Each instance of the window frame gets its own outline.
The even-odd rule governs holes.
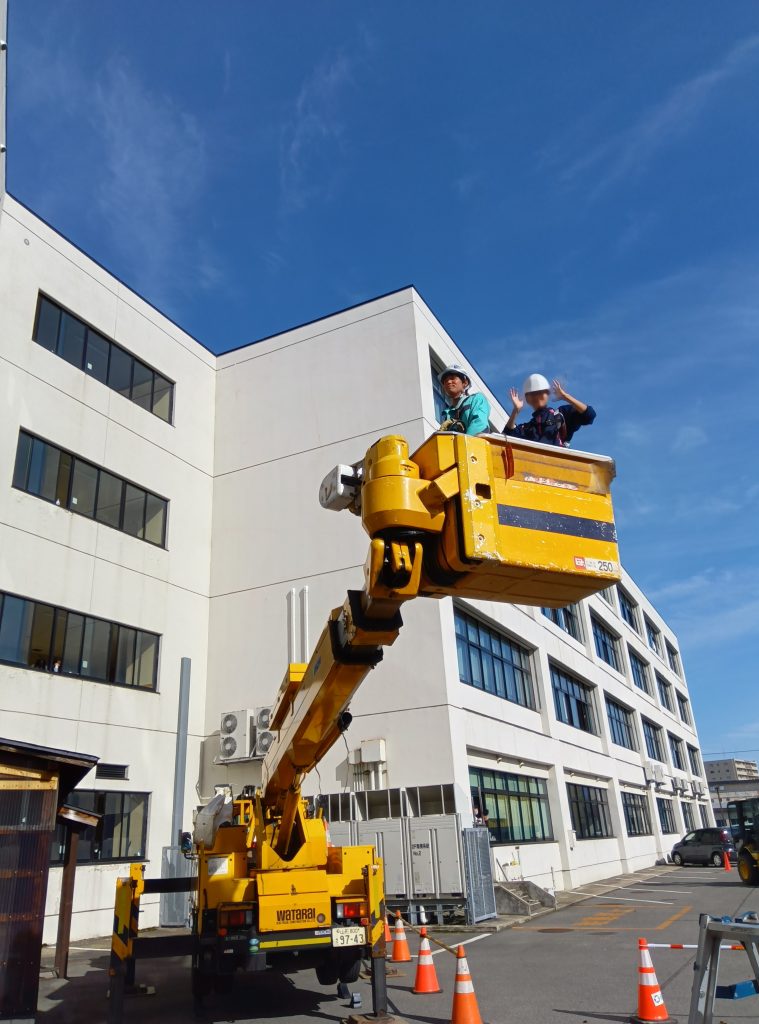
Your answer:
[[[632,710],[608,695],[604,694],[611,741],[616,745],[637,752],[639,749],[637,733],[635,727],[635,716]],[[627,732],[630,742],[622,742],[615,735],[615,725],[619,728],[621,734]],[[612,713],[612,708],[621,712],[621,716]]]
[[[81,804],[77,803],[78,794],[93,796],[92,804],[101,818],[97,825],[84,830],[82,839],[89,843],[91,850],[97,847],[99,852],[108,841],[113,842],[113,836],[104,837],[104,826],[111,815],[106,813],[108,798],[121,796],[121,812],[118,823],[114,821],[113,835],[122,827],[126,798],[139,798],[144,800],[144,811],[140,841],[138,850],[125,852],[122,856],[112,857],[93,856],[77,858],[77,866],[93,864],[106,864],[132,862],[136,860],[148,861],[147,847],[152,798],[152,793],[148,791],[97,789],[73,789],[69,795],[68,802],[74,806],[81,806],[89,810],[89,801],[85,801]],[[65,829],[62,824],[58,824],[52,838],[49,865],[53,867],[63,866],[63,842],[65,838]],[[56,845],[59,851],[57,857],[52,856]]]
[[[633,648],[628,645],[628,655],[630,667],[631,678],[635,687],[645,693],[649,696],[653,696],[651,681],[651,667],[650,663],[644,660]],[[640,674],[643,685],[639,679]]]
[[[436,422],[439,426],[442,421],[442,411],[447,405],[446,399],[438,378],[444,367],[444,365],[430,348],[430,363],[434,413]]]
[[[662,738],[663,728],[645,717],[641,716],[642,727],[645,747],[649,758],[663,764],[667,764],[666,753],[663,745]],[[647,726],[655,740],[650,745],[647,731]],[[651,752],[651,745],[655,746],[657,753],[655,754]]]
[[[454,635],[457,652],[457,666],[461,683],[481,692],[532,711],[539,711],[538,700],[538,690],[533,670],[532,650],[516,640],[503,629],[490,625],[461,605],[454,603]],[[492,650],[493,637],[497,639],[499,645],[506,645],[512,653],[518,652],[521,660],[519,664]],[[493,689],[486,689],[485,658],[490,658],[492,663]],[[473,649],[480,662],[482,685],[477,685],[472,667],[473,663]],[[527,700],[515,699],[508,695],[509,683],[508,666],[518,698],[523,693]],[[462,677],[462,644],[467,646],[466,654],[469,679]],[[490,651],[480,643],[480,630],[484,630],[491,645]],[[471,627],[477,627],[478,641],[473,641],[469,634]],[[503,693],[498,692],[499,668],[503,679]],[[458,629],[461,623],[463,630]]]
[[[91,378],[103,384],[115,393],[120,394],[133,404],[171,426],[174,426],[175,396],[176,382],[142,358],[137,356],[52,297],[47,293],[40,290],[38,294],[32,333],[32,340],[42,348],[62,359]],[[81,359],[79,366],[61,354],[59,348],[63,315],[67,316],[82,326],[84,330]],[[86,366],[89,335],[90,331],[109,345],[105,379],[103,382],[98,375],[88,372]],[[120,350],[131,360],[129,395],[125,395],[123,391],[112,386],[109,382],[113,348]],[[58,324],[54,349],[49,348],[38,339],[39,329],[43,300],[58,310]],[[149,409],[132,398],[135,362],[152,373]],[[167,420],[154,411],[156,376],[169,384],[169,407]]]
[[[538,777],[469,765],[469,779],[472,798],[482,808],[486,809],[489,817],[489,829],[496,842],[520,845],[555,842],[548,790],[548,780]],[[519,831],[525,832],[525,812],[530,819],[529,825],[533,825],[538,817],[542,826],[543,836],[532,838],[516,838],[508,836],[508,831],[517,831],[514,821],[515,802],[519,815]],[[505,803],[510,825],[499,824],[507,818],[500,815],[501,802]],[[493,786],[486,784],[485,775],[492,776]],[[535,805],[536,801],[538,806],[537,816]]]
[[[614,833],[608,799],[608,790],[579,783],[566,782],[570,813],[570,821],[578,841],[600,840],[614,838]],[[594,834],[587,834],[589,826],[599,824],[601,831]],[[591,820],[597,815],[596,821]]]
[[[692,774],[699,778],[703,778],[703,767],[702,760],[699,749],[686,742],[686,749],[689,763]]]
[[[650,807],[647,795],[642,793],[623,790],[621,794],[623,814],[627,836],[633,838],[653,835],[653,828],[651,820]]]
[[[674,800],[659,796],[656,798],[658,815],[660,828],[663,835],[672,835],[677,834],[676,820],[674,810]],[[665,817],[667,820],[665,824]]]
[[[549,671],[557,721],[590,735],[601,736],[595,697],[596,687],[580,679],[556,663],[549,661]],[[586,716],[589,727],[579,724]],[[579,706],[586,708],[587,712],[581,714],[578,710]],[[573,688],[577,688],[585,694],[582,698]],[[562,707],[568,717],[563,718]],[[557,686],[557,679],[563,685]]]
[[[655,677],[657,684],[657,689],[660,703],[663,708],[673,715],[675,714],[675,708],[672,699],[672,692],[673,688],[671,683],[667,680],[657,671],[655,671]]]
[[[667,731],[668,742],[671,758],[672,767],[683,772],[687,771],[686,764],[686,760],[683,749],[683,739]]]
[[[650,650],[663,660],[662,632],[650,619],[644,612],[644,625],[646,642]]]
[[[582,644],[584,641],[582,623],[582,618],[579,612],[580,607],[578,603],[574,603],[561,608],[541,608],[542,614],[560,629],[575,640]],[[573,622],[575,624],[576,632],[569,628],[567,623],[571,624]]]
[[[665,638],[665,649],[667,656],[667,661],[671,670],[682,680],[682,665],[679,650],[672,645],[669,640]]]
[[[623,587],[617,584],[618,598],[621,618],[637,635],[641,634],[639,614],[640,609],[638,605]],[[629,610],[629,616],[626,614]]]
[[[125,535],[149,544],[153,547],[167,550],[170,500],[125,477],[76,454],[25,428],[20,426],[14,465],[12,486],[19,491]],[[61,505],[58,498],[53,499],[30,488],[29,484],[35,441],[53,450],[58,456],[58,478],[60,474],[61,457],[65,456],[70,460],[66,490],[66,505]],[[118,526],[98,518],[101,479],[105,475],[121,483],[121,495],[119,503]],[[95,476],[92,515],[73,505],[75,474],[82,471],[94,471]],[[127,486],[143,494],[143,536],[124,530]],[[148,497],[163,503],[164,509],[161,543],[148,539],[146,535]],[[22,438],[31,440],[23,487],[18,480],[18,461],[21,450]]]
[[[687,726],[692,728],[693,724],[689,698],[683,694],[675,687],[675,691],[678,715],[679,719]]]
[[[32,624],[39,608],[53,609],[52,627],[44,666],[0,657],[0,663],[61,678],[75,679],[128,689],[133,692],[158,693],[162,635],[151,631],[38,600],[11,592],[2,590],[0,594],[0,630],[2,625],[7,597],[22,602],[28,607],[24,609],[24,614],[30,614]],[[151,685],[145,686],[138,683],[123,683],[107,678],[102,678],[82,672],[85,640],[89,623],[93,624],[89,631],[106,626],[110,629],[107,655],[108,673],[113,662],[112,650],[117,649],[121,629],[136,631],[134,671],[137,670],[136,652],[140,637],[148,637],[155,648],[152,660]],[[81,627],[75,623],[75,629],[82,628],[76,651],[76,663],[78,670],[74,672],[63,670],[67,660],[68,623],[70,615],[81,619]],[[63,618],[63,630],[61,640],[61,669],[56,672],[52,666],[57,659],[56,648],[58,638],[58,623]],[[32,627],[30,625],[27,658],[31,655],[31,638]]]
[[[594,651],[599,660],[618,673],[623,674],[619,647],[620,637],[612,631],[604,621],[595,615],[591,613],[591,628],[594,644]],[[600,649],[605,646],[610,641],[610,650],[612,661],[606,658]]]

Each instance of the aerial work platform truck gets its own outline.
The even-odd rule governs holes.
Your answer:
[[[412,455],[401,436],[385,436],[372,445],[359,463],[336,467],[323,481],[319,497],[323,507],[357,514],[370,539],[362,590],[349,591],[343,605],[333,610],[307,664],[290,664],[277,694],[270,727],[277,737],[263,760],[262,784],[231,800],[220,794],[197,813],[190,855],[196,859],[197,873],[187,884],[192,893],[192,932],[182,949],[191,952],[193,991],[198,1000],[238,969],[291,971],[314,967],[321,984],[355,981],[363,959],[371,961],[374,1014],[386,1015],[383,864],[371,846],[331,846],[325,820],[311,814],[301,792],[303,781],[350,725],[350,699],[402,629],[401,606],[413,598],[455,596],[546,607],[564,607],[619,581],[620,567],[610,490],[616,467],[610,458],[494,435],[469,436],[452,432],[433,433]],[[118,986],[132,975],[136,944],[152,941],[136,939],[134,905],[143,891],[162,891],[143,878],[139,865],[118,882],[112,960],[112,1021],[117,1020]]]

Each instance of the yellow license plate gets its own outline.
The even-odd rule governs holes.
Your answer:
[[[332,945],[335,947],[362,945],[366,944],[366,932],[365,928],[358,926],[350,927],[337,927],[332,929]]]

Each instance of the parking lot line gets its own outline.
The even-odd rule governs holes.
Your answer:
[[[675,894],[692,894],[692,891],[686,890],[674,890],[651,886],[627,886],[626,888],[633,891],[641,891],[641,890]]]
[[[634,899],[614,896],[612,901],[632,902],[665,905],[674,905],[674,901],[662,901],[646,899]],[[571,890],[575,894],[585,896],[590,898],[605,899],[608,894],[599,894],[584,892],[577,890]],[[626,887],[618,887],[615,889],[609,890],[609,892],[617,891],[621,888]]]
[[[457,945],[466,945],[491,936],[498,933],[492,932],[484,932],[486,933],[479,934],[456,944]],[[432,951],[432,957],[440,953],[447,952],[447,950],[438,948]]]
[[[677,911],[673,915],[657,926],[655,928],[656,931],[662,931],[675,922],[684,916],[694,908],[690,904]]]

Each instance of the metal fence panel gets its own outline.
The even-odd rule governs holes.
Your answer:
[[[462,829],[465,868],[467,883],[467,909],[468,923],[473,924],[496,916],[496,909],[489,829],[480,827]]]
[[[160,927],[185,927],[189,925],[191,908],[191,893],[181,892],[177,893],[164,893],[160,894],[159,917]],[[186,858],[178,846],[163,847],[162,853],[161,878],[182,878],[193,877],[196,873],[196,861],[192,858]]]

